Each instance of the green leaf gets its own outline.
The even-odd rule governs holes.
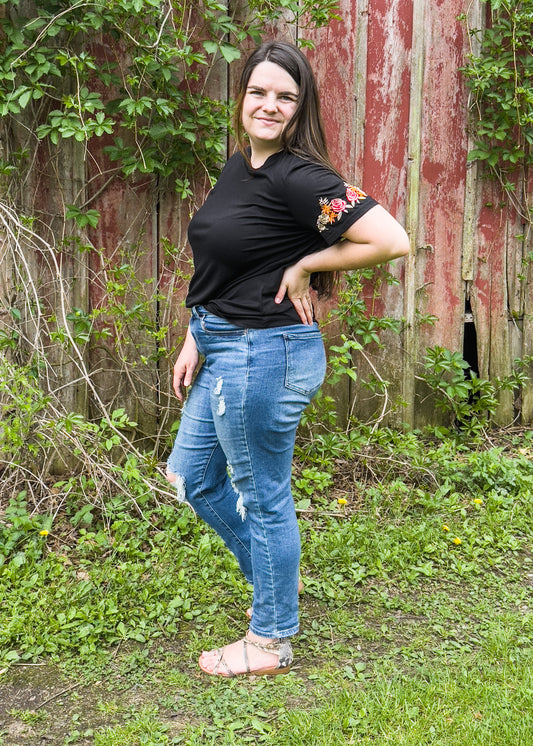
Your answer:
[[[219,47],[218,43],[216,42],[207,40],[207,41],[202,42],[202,45],[208,54],[214,54],[218,51]]]
[[[468,152],[467,159],[469,162],[477,160],[485,160],[489,157],[490,153],[488,150],[474,149]]]
[[[7,662],[14,662],[19,660],[20,656],[18,652],[14,650],[9,650],[3,657],[3,659]]]
[[[241,58],[241,52],[234,46],[229,44],[223,43],[220,48],[221,53],[225,60],[229,63]]]
[[[32,89],[28,88],[19,96],[18,101],[19,106],[23,109],[25,108],[32,97]]]
[[[18,552],[13,558],[13,565],[18,568],[19,568],[25,563],[26,559],[25,553],[23,552]]]

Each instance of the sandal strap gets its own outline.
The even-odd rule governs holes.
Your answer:
[[[247,645],[248,641],[246,637],[244,637],[242,641],[243,643],[243,652],[244,660],[246,671],[246,673],[250,673],[249,659],[248,656]]]
[[[246,670],[242,673],[245,675],[275,675],[289,672],[293,660],[293,656],[291,643],[288,638],[278,638],[268,643],[261,643],[249,639],[248,634],[242,639],[243,647],[243,657]],[[199,664],[201,669],[212,675],[222,676],[226,678],[233,678],[240,674],[236,674],[229,666],[225,658],[225,651],[227,646],[211,651],[217,654],[216,660],[212,669],[208,669],[203,666],[200,658]],[[251,645],[261,651],[277,655],[278,657],[278,662],[277,666],[269,666],[251,670],[247,646]]]
[[[243,638],[245,655],[245,662],[247,666],[247,672],[249,672],[248,663],[248,657],[246,651],[247,645],[251,645],[264,652],[278,655],[278,667],[281,668],[291,665],[293,658],[292,646],[290,640],[287,638],[278,638],[268,643],[262,643],[249,639],[248,634]]]
[[[224,648],[217,648],[218,658],[213,669],[213,674],[218,675],[219,668],[223,667],[225,674],[228,678],[232,678],[236,676],[236,675],[229,667],[224,657]],[[245,659],[247,657],[245,654]]]

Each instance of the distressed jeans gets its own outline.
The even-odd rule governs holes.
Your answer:
[[[291,636],[298,631],[298,591],[300,539],[291,487],[291,470],[296,431],[302,412],[320,387],[325,374],[325,352],[318,325],[300,325],[261,329],[244,329],[216,316],[197,305],[192,311],[190,330],[205,360],[191,388],[183,410],[179,430],[167,466],[168,473],[174,476],[179,499],[186,500],[200,517],[216,531],[235,556],[242,572],[253,587],[251,631],[263,637],[278,638]]]

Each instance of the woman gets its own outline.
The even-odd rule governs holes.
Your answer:
[[[242,73],[236,108],[236,133],[239,151],[228,160],[217,183],[189,226],[195,269],[185,304],[193,310],[185,341],[174,368],[174,390],[181,401],[184,387],[190,387],[201,354],[205,360],[189,393],[166,474],[184,500],[221,535],[254,590],[249,629],[244,639],[200,655],[199,665],[206,673],[228,677],[238,674],[275,674],[288,672],[293,659],[290,638],[298,632],[299,533],[290,486],[295,433],[302,412],[321,385],[325,372],[325,355],[321,336],[313,317],[310,284],[322,295],[331,289],[336,272],[388,262],[409,252],[407,234],[394,218],[361,190],[345,183],[332,166],[327,153],[315,80],[306,58],[293,44],[269,41],[257,49],[248,60]]]

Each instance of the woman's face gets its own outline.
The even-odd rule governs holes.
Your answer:
[[[263,61],[255,67],[250,77],[244,96],[242,110],[242,124],[249,138],[253,154],[270,155],[280,150],[282,134],[296,110],[299,90],[298,86],[292,77],[281,66],[269,61]]]

